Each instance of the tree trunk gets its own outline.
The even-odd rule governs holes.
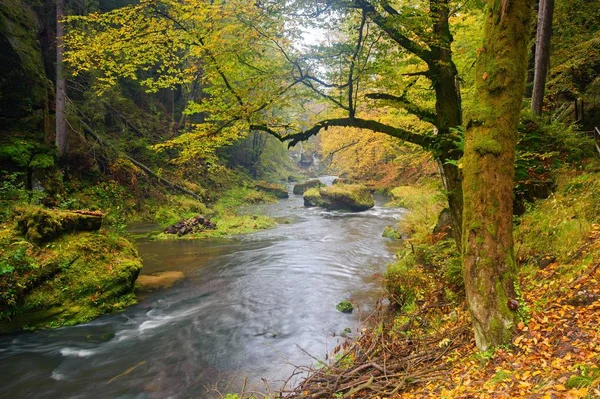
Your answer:
[[[541,115],[542,111],[546,80],[549,67],[550,55],[550,43],[552,28],[552,23],[554,8],[554,0],[540,0],[538,16],[535,59],[534,80],[532,96],[532,109],[536,115]]]
[[[463,206],[462,177],[460,171],[455,163],[448,163],[448,161],[457,161],[463,155],[455,145],[456,137],[452,138],[452,129],[459,129],[462,123],[462,108],[460,96],[460,89],[458,83],[458,71],[452,59],[451,44],[453,40],[449,27],[449,11],[448,0],[435,0],[430,3],[435,20],[433,26],[438,45],[432,47],[432,60],[428,65],[434,76],[433,84],[436,95],[436,125],[440,139],[440,152],[439,157],[441,178],[448,194],[448,205],[451,213],[453,237],[460,252],[462,241],[462,210]]]
[[[62,20],[64,17],[64,0],[56,0],[56,33],[57,35],[56,58],[56,126],[55,145],[60,159],[66,154],[67,148],[67,137],[66,108],[66,80],[63,71],[63,40],[64,32]]]
[[[511,342],[517,317],[514,310],[519,301],[515,294],[516,270],[513,247],[512,222],[514,169],[517,129],[524,90],[527,65],[527,52],[529,32],[530,2],[526,0],[487,0],[486,24],[482,49],[477,61],[475,92],[467,123],[463,175],[464,206],[463,211],[463,259],[465,290],[474,328],[476,343],[480,350]]]

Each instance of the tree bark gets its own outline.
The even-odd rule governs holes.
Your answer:
[[[463,179],[464,206],[463,211],[463,259],[465,290],[474,328],[477,347],[481,350],[511,342],[517,317],[514,307],[519,302],[515,292],[516,276],[516,267],[513,248],[512,223],[514,169],[518,124],[525,83],[531,4],[526,0],[487,0],[484,40],[477,62],[475,90],[466,128]]]
[[[63,57],[63,43],[64,29],[62,21],[64,17],[64,0],[56,0],[56,88],[56,112],[55,116],[56,120],[56,125],[55,144],[59,158],[61,158],[67,153],[67,137],[68,129],[66,121],[66,80],[64,76]]]
[[[436,39],[432,48],[429,67],[434,78],[433,85],[436,95],[436,119],[435,123],[440,137],[440,150],[439,157],[441,177],[448,196],[448,204],[451,214],[453,236],[460,252],[462,244],[462,214],[463,206],[462,177],[456,162],[462,155],[461,151],[455,145],[456,138],[452,133],[452,129],[459,129],[462,123],[462,109],[458,79],[458,71],[452,59],[451,45],[453,38],[449,28],[449,0],[433,0],[430,2],[433,18],[433,26]]]
[[[536,42],[535,59],[534,77],[532,97],[532,109],[536,115],[541,115],[542,111],[546,80],[549,67],[550,55],[550,42],[552,30],[552,23],[554,8],[554,0],[540,0],[538,18]]]

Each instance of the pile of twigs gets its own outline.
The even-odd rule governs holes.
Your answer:
[[[302,398],[318,399],[322,398],[381,397],[389,397],[406,389],[413,384],[420,384],[435,380],[442,380],[447,369],[441,358],[471,338],[466,323],[457,323],[453,328],[426,334],[419,338],[416,333],[404,337],[394,336],[390,325],[381,329],[372,329],[363,334],[357,341],[351,344],[346,343],[335,349],[344,354],[330,365],[319,369],[308,370],[308,376],[298,386],[288,390],[284,389],[280,392],[278,397],[289,399]]]

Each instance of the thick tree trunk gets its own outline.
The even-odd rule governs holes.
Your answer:
[[[55,144],[59,157],[63,157],[66,153],[67,149],[67,137],[66,108],[66,80],[63,71],[63,43],[64,29],[62,21],[64,14],[64,0],[56,0],[56,31],[57,35],[56,60],[56,129]]]
[[[514,169],[517,129],[524,90],[529,32],[530,2],[526,0],[488,0],[484,41],[477,63],[475,92],[467,123],[463,175],[464,206],[463,211],[463,258],[465,289],[475,332],[477,347],[482,350],[511,342],[516,320],[515,307],[518,303],[515,292],[516,276],[512,231],[512,213]]]
[[[554,0],[540,0],[538,18],[536,43],[534,77],[532,97],[532,109],[536,115],[541,115],[542,111],[546,80],[549,67],[550,55],[550,41],[552,29],[552,23],[554,8]]]

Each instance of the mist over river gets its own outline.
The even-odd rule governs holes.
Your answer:
[[[273,390],[294,371],[294,365],[309,365],[315,363],[309,354],[321,359],[344,339],[338,335],[348,326],[355,337],[362,318],[371,311],[381,293],[381,275],[393,257],[396,243],[381,236],[385,226],[395,224],[403,215],[404,209],[383,207],[384,197],[377,197],[375,208],[358,214],[303,207],[302,197],[291,194],[289,199],[247,211],[267,213],[281,222],[276,228],[230,239],[200,240],[138,241],[138,248],[144,260],[144,273],[172,270],[182,271],[187,278],[170,289],[155,292],[141,299],[139,304],[121,313],[105,316],[87,324],[48,331],[0,337],[0,398],[215,398],[216,392],[207,390],[218,385],[222,392],[239,390],[244,377],[248,377],[248,389],[262,387],[261,377],[268,379]],[[336,311],[336,304],[348,298],[359,308],[351,315]]]

